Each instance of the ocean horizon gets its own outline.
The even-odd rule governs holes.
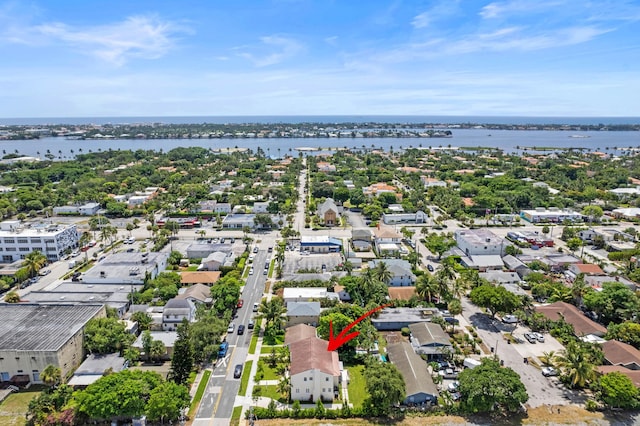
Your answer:
[[[254,123],[269,124],[288,123],[292,124],[303,123],[325,123],[329,124],[352,123],[374,123],[413,124],[419,123],[432,124],[456,124],[533,125],[627,125],[640,124],[640,117],[592,117],[514,116],[453,116],[425,115],[256,115],[254,116],[161,116],[79,117],[54,117],[0,118],[0,125],[5,126],[19,125],[23,126],[32,125],[103,125],[110,124],[115,125],[152,123],[171,124],[239,124]]]

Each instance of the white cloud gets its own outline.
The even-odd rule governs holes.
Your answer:
[[[53,42],[60,42],[84,52],[116,65],[121,65],[133,58],[157,59],[167,53],[174,45],[173,35],[184,30],[169,22],[161,21],[155,18],[142,16],[128,17],[124,22],[90,28],[74,28],[61,23],[44,24],[33,28],[35,32],[47,37]]]
[[[411,23],[412,26],[417,29],[426,28],[436,21],[447,17],[454,16],[458,11],[459,1],[455,0],[444,0],[436,3],[430,8],[414,17]]]
[[[261,53],[246,52],[242,52],[237,55],[251,61],[256,67],[266,67],[280,63],[298,54],[304,49],[303,45],[294,39],[275,35],[265,36],[260,38],[261,44],[258,46],[248,47],[246,46],[237,48],[238,50],[249,49]],[[266,54],[262,52],[271,50]]]
[[[561,0],[553,1],[546,1],[540,0],[536,1],[524,0],[511,0],[513,1],[493,2],[483,7],[479,13],[482,18],[487,19],[507,18],[512,15],[525,15],[547,11],[559,7],[567,7],[565,8],[577,7],[577,5],[567,3]]]

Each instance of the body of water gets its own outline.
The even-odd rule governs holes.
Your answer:
[[[335,148],[380,148],[387,151],[391,149],[397,150],[420,147],[424,148],[471,147],[499,148],[508,153],[535,152],[530,148],[576,148],[609,152],[630,148],[640,149],[640,131],[603,131],[581,132],[559,131],[531,131],[472,129],[452,129],[453,138],[312,138],[296,139],[292,138],[250,139],[166,139],[86,140],[73,140],[52,137],[35,140],[0,141],[0,149],[3,155],[17,152],[22,155],[44,158],[45,153],[49,152],[59,159],[69,159],[80,153],[114,150],[153,150],[166,152],[174,148],[197,146],[209,149],[242,148],[256,150],[260,147],[270,156],[280,156],[290,153],[297,155],[296,148],[320,148],[324,150]]]

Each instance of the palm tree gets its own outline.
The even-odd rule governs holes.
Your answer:
[[[153,340],[150,350],[150,355],[152,359],[159,360],[166,352],[166,348],[164,344],[161,340]]]
[[[388,267],[386,263],[382,261],[378,261],[375,268],[375,273],[374,271],[375,276],[379,281],[383,282],[388,285],[393,277],[393,273]]]
[[[34,277],[42,267],[46,265],[47,261],[47,257],[40,252],[41,251],[36,250],[26,255],[24,260],[22,266],[26,268],[30,277]]]
[[[561,369],[568,380],[572,388],[584,388],[590,382],[595,379],[596,373],[595,366],[591,361],[590,356],[588,351],[574,342],[570,342],[566,347],[564,351],[555,358],[556,363]]]
[[[589,291],[589,287],[584,278],[584,274],[582,273],[577,276],[572,284],[571,289],[571,293],[574,302],[576,306],[580,306],[582,304],[582,300],[585,294]]]
[[[279,331],[282,327],[284,320],[282,316],[286,311],[283,301],[281,298],[276,297],[268,301],[264,299],[259,307],[259,317],[265,319],[266,330],[270,330]]]
[[[277,392],[280,393],[287,402],[289,401],[290,395],[291,386],[289,376],[288,378],[285,374],[278,383],[277,386]]]
[[[40,378],[44,384],[52,388],[61,382],[61,369],[51,364],[46,366],[44,370],[40,374]]]
[[[553,351],[543,352],[542,354],[539,358],[543,365],[549,367],[555,367],[556,355],[555,351],[551,350]]]
[[[345,272],[346,270],[347,276],[351,276],[354,267],[353,263],[348,260],[346,260],[343,264],[343,268]]]
[[[433,276],[429,274],[424,274],[419,276],[416,283],[416,291],[419,296],[423,299],[431,302],[433,295],[437,293],[438,289],[437,283]]]

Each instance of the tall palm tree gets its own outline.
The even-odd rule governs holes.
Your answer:
[[[46,265],[47,261],[47,257],[37,250],[36,250],[26,255],[24,260],[22,266],[26,268],[30,277],[34,277],[42,267]]]
[[[375,267],[375,276],[379,281],[383,282],[388,285],[393,277],[393,274],[391,270],[389,270],[388,265],[382,261],[378,261]]]
[[[159,340],[153,340],[151,344],[150,353],[151,358],[156,360],[160,360],[160,359],[167,351],[165,346],[163,342]]]
[[[282,327],[284,320],[282,316],[286,311],[283,300],[277,296],[268,301],[264,299],[259,307],[259,317],[265,319],[267,329],[273,329],[279,331]]]
[[[585,294],[589,291],[589,287],[584,278],[584,274],[582,273],[577,276],[572,284],[571,289],[571,294],[574,302],[576,306],[580,306],[582,304],[582,300]]]
[[[431,302],[433,296],[437,293],[438,289],[437,283],[433,276],[429,274],[424,274],[419,276],[416,283],[416,291],[419,296],[423,299]]]
[[[343,264],[343,268],[345,272],[346,270],[347,276],[351,276],[354,267],[353,263],[348,260],[346,260]]]
[[[595,366],[592,361],[588,351],[574,342],[570,342],[566,347],[564,351],[555,358],[556,364],[560,367],[564,374],[568,379],[572,388],[584,388],[590,382],[595,379],[596,375]]]

